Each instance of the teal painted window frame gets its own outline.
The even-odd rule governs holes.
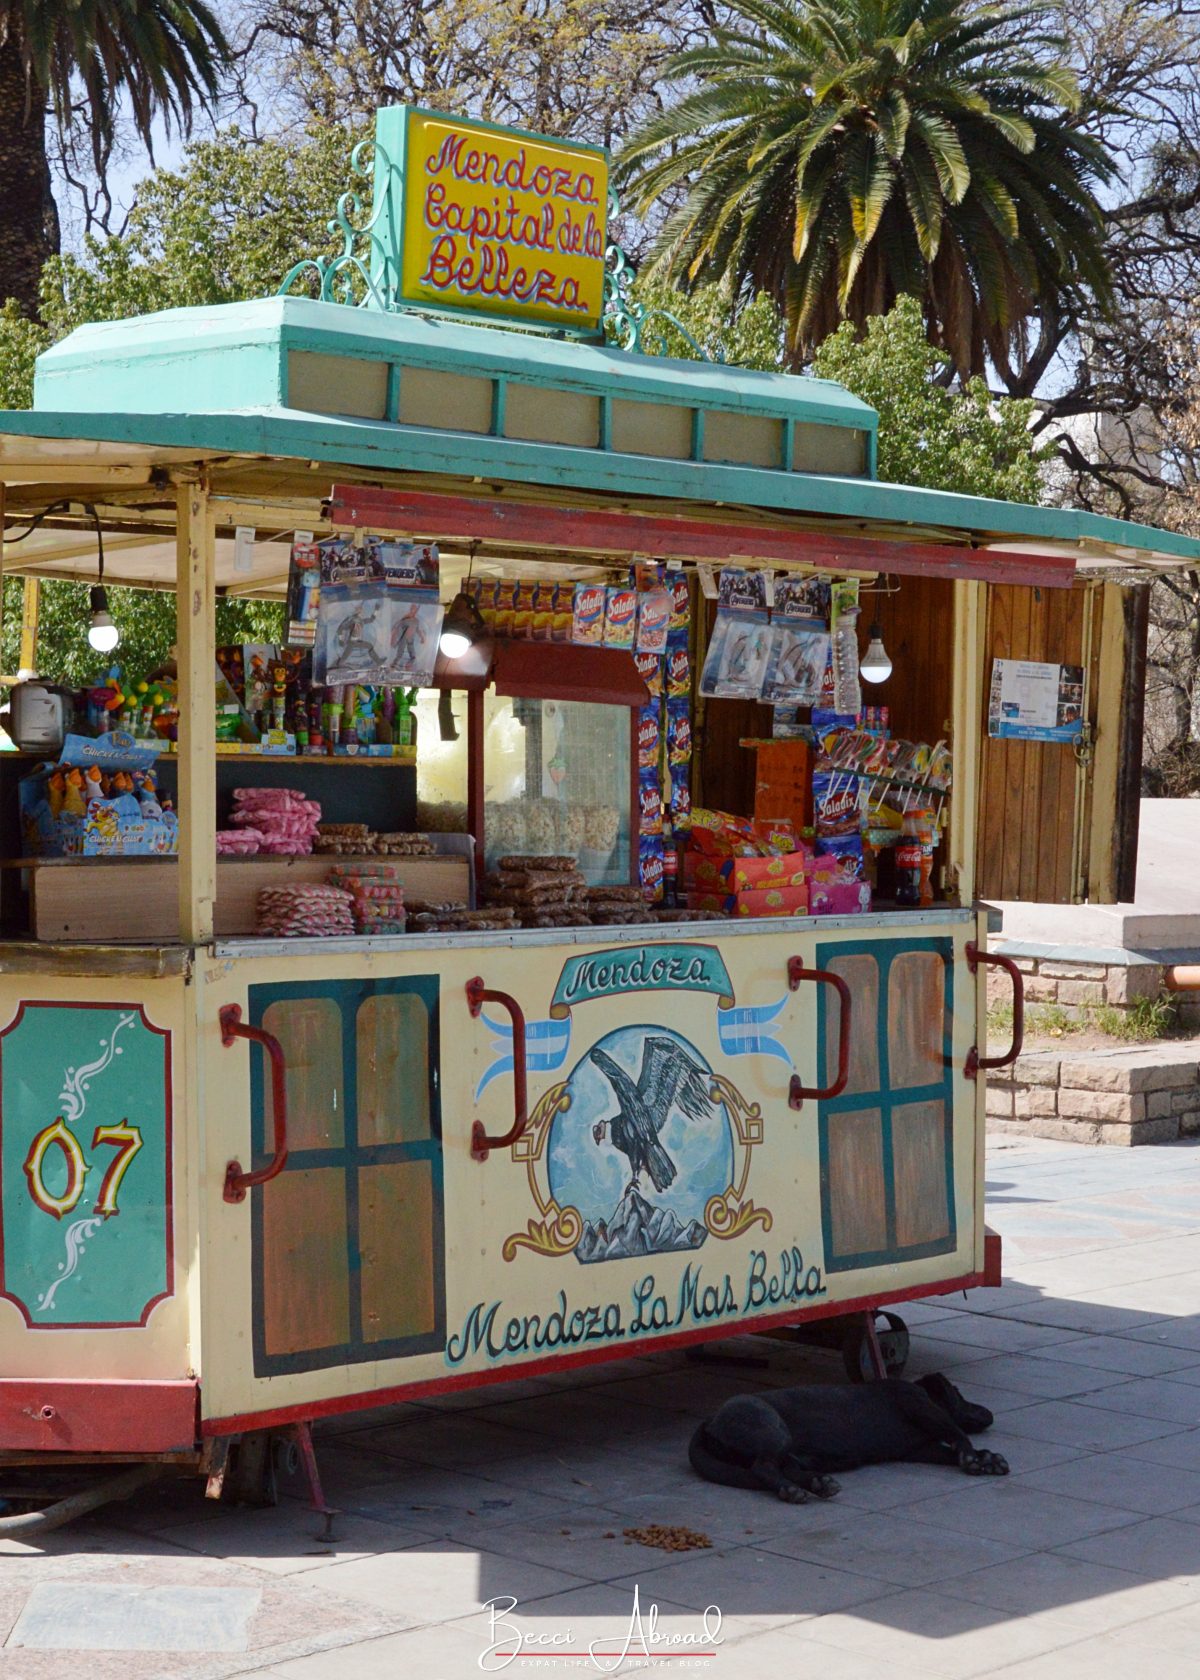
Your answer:
[[[255,1376],[274,1376],[443,1350],[445,1339],[445,1263],[443,1159],[438,1067],[439,977],[430,975],[368,981],[308,981],[253,985],[248,988],[249,1021],[260,1028],[266,1011],[277,1002],[305,1000],[333,1001],[342,1016],[342,1088],[344,1092],[344,1142],[338,1147],[290,1150],[284,1171],[329,1168],[341,1170],[345,1187],[350,1336],[345,1343],[284,1354],[269,1354],[265,1344],[265,1281],[264,1186],[252,1190],[252,1345]],[[435,1315],[433,1327],[420,1335],[369,1341],[363,1339],[359,1237],[358,1170],[362,1167],[426,1159],[432,1163],[434,1222],[431,1242]],[[358,1077],[355,1028],[359,1009],[370,997],[419,996],[429,1012],[428,1043],[430,1138],[423,1141],[360,1146],[357,1141]],[[265,1103],[265,1057],[256,1054],[251,1061],[251,1129],[257,1168],[271,1158]]]
[[[818,1131],[822,1232],[826,1272],[843,1272],[953,1252],[958,1245],[954,1185],[954,1106],[956,1077],[953,1054],[954,946],[952,938],[870,940],[817,945],[816,958],[818,969],[840,956],[870,955],[879,967],[879,998],[875,1025],[880,1083],[877,1091],[847,1093],[818,1103]],[[829,1121],[837,1115],[875,1108],[880,1111],[885,1197],[886,1246],[878,1250],[834,1255],[829,1169]],[[928,1242],[901,1247],[896,1240],[896,1201],[892,1125],[893,1109],[914,1103],[941,1100],[945,1103],[945,1162],[948,1235]],[[888,1010],[890,969],[896,958],[918,952],[940,954],[944,964],[943,1079],[925,1085],[892,1090],[889,1079]],[[831,1081],[833,1070],[828,1061],[827,1026],[830,987],[820,986],[817,999],[818,1076],[822,1087]]]

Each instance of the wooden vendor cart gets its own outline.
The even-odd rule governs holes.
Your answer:
[[[85,326],[40,357],[34,410],[0,416],[6,576],[95,580],[100,529],[107,581],[178,592],[178,743],[160,759],[178,811],[178,856],[31,858],[14,812],[29,759],[0,756],[4,936],[0,965],[0,1461],[175,1459],[219,1478],[230,1445],[255,1431],[290,1431],[307,1450],[311,1420],[356,1408],[756,1330],[805,1325],[999,1280],[999,1254],[984,1228],[985,982],[989,897],[1105,901],[1132,896],[1146,592],[1108,579],[1200,558],[1197,542],[1087,514],[894,487],[874,478],[875,413],[829,383],[649,355],[602,342],[604,154],[413,112],[381,112],[368,243],[317,274],[321,292]],[[771,735],[770,711],[699,693],[711,568],[860,581],[894,664],[882,698],[898,735],[951,745],[954,772],[926,905],[843,914],[623,920],[615,924],[280,939],[255,931],[256,884],[322,877],[327,858],[217,857],[214,836],[233,787],[264,782],[305,792],[340,818],[418,830],[421,765],[440,742],[424,718],[413,758],[222,755],[212,729],[217,598],[284,596],[295,534],[389,533],[439,545],[443,603],[466,577],[603,583],[646,555],[688,578],[693,805],[753,816],[755,757],[738,743]],[[438,663],[464,733],[467,847],[397,862],[412,897],[461,901],[507,852],[563,849],[510,841],[546,788],[518,778],[503,814],[489,760],[558,708],[625,802],[594,879],[638,883],[637,721],[648,695],[627,652],[506,641],[498,624],[487,657]],[[431,176],[477,198],[501,179],[576,230],[531,281],[502,239],[472,279],[466,254],[406,211],[406,195]],[[1083,728],[1064,740],[987,732],[996,660],[1078,668]],[[634,343],[646,323],[613,291],[609,316]],[[363,307],[337,301],[349,271]]]

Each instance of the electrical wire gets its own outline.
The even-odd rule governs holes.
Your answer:
[[[26,530],[15,536],[10,536],[6,530],[3,535],[3,540],[6,546],[23,541],[34,533],[46,518],[55,513],[64,511],[70,508],[71,504],[69,500],[60,500],[48,505],[43,511],[36,515]],[[95,519],[95,509],[89,509]]]

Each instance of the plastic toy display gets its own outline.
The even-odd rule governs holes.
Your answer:
[[[159,798],[154,767],[159,748],[137,742],[132,736],[113,732],[96,739],[68,734],[58,763],[41,767],[19,783],[18,795],[24,851],[31,856],[169,855],[178,849],[178,818],[169,799]]]

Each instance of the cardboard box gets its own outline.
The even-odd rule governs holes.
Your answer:
[[[807,914],[809,909],[809,892],[806,884],[773,887],[739,891],[734,895],[735,901],[734,914],[739,917],[765,917]]]
[[[790,887],[804,884],[811,869],[811,858],[806,852],[799,851],[781,856],[750,858],[731,858],[720,864],[720,875],[730,891],[751,890],[770,887]]]

